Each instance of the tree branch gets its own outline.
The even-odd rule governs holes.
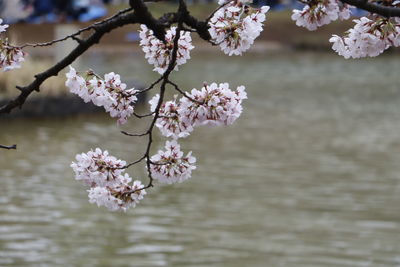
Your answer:
[[[181,13],[183,22],[188,26],[196,30],[196,31],[201,38],[207,41],[211,39],[211,37],[208,31],[209,27],[208,25],[208,21],[200,21],[195,18],[196,17],[191,16],[189,12],[185,3],[182,3],[182,9]]]
[[[165,27],[169,27],[171,24],[178,23],[178,18],[180,15],[181,21],[191,28],[194,29],[201,38],[207,41],[211,39],[211,37],[208,31],[209,27],[208,22],[211,17],[208,18],[204,21],[197,20],[196,18],[191,15],[187,7],[186,3],[183,2],[180,6],[180,11],[176,12],[172,12],[166,13],[157,20],[153,18],[149,19],[147,14],[143,23],[144,23],[151,29],[152,29],[156,37],[161,40],[164,40],[165,31]],[[141,0],[130,0],[131,6],[135,8],[133,9],[143,12],[145,7],[148,13],[148,9],[142,2],[143,6],[140,4]],[[156,28],[163,28],[163,32],[159,34],[162,34],[162,38],[158,37],[156,34],[159,30]],[[150,28],[151,24],[148,23],[150,22],[154,23],[155,28]],[[218,7],[210,16],[211,16],[222,7]],[[226,4],[222,5],[225,6]],[[132,5],[135,4],[135,6]]]
[[[179,86],[175,83],[169,80],[168,79],[167,83],[173,86],[175,89],[177,91],[185,97],[192,101],[192,102],[196,103],[200,105],[203,105],[204,103],[200,101],[196,100],[188,95],[187,92],[185,92],[179,88]]]
[[[35,80],[30,84],[24,87],[16,87],[21,91],[20,95],[13,100],[1,107],[0,108],[0,114],[10,113],[13,109],[17,107],[21,107],[24,103],[29,95],[34,91],[40,91],[40,87],[43,82],[47,79],[52,76],[57,76],[60,71],[69,65],[74,62],[74,60],[80,56],[90,48],[90,47],[99,42],[102,37],[107,33],[119,27],[129,24],[137,23],[137,18],[136,13],[128,13],[113,18],[113,19],[105,21],[105,22],[92,27],[96,31],[90,36],[88,38],[81,41],[72,52],[59,62],[50,68],[43,72],[39,74],[35,75]]]
[[[146,133],[136,134],[132,134],[125,131],[121,131],[121,133],[127,136],[136,137],[140,137],[148,135],[148,131],[144,132]]]
[[[160,88],[159,99],[156,108],[155,108],[153,120],[151,122],[148,129],[145,133],[136,135],[123,132],[122,133],[129,136],[143,136],[148,135],[148,141],[145,153],[143,157],[137,161],[128,165],[130,166],[139,162],[144,159],[146,159],[146,163],[149,180],[148,184],[141,188],[125,192],[125,195],[129,195],[142,190],[149,188],[153,186],[153,179],[151,171],[151,164],[153,164],[150,159],[150,153],[153,141],[153,130],[157,120],[160,116],[160,110],[163,102],[167,84],[169,80],[169,76],[175,67],[176,62],[177,58],[178,48],[178,42],[180,37],[180,33],[183,27],[183,15],[185,12],[185,5],[184,0],[179,0],[179,8],[177,14],[177,19],[178,25],[175,36],[173,42],[174,45],[172,50],[171,55],[170,61],[168,66],[161,78],[156,81],[153,86],[160,81],[162,81]],[[141,2],[139,1],[133,0],[132,2]]]
[[[13,149],[17,149],[17,145],[13,144],[15,145],[8,146],[0,145],[0,148],[3,149],[9,149],[7,150]]]
[[[385,17],[400,17],[400,8],[394,7],[385,6],[376,4],[363,0],[339,0],[342,2],[362,9],[368,11],[372,13],[375,13]]]
[[[156,20],[149,11],[147,7],[142,0],[129,0],[129,4],[134,10],[137,17],[138,23],[145,24],[148,28],[152,30],[154,35],[160,40],[164,41],[165,43],[165,35],[166,33],[164,25],[163,25]]]
[[[41,47],[50,46],[56,43],[68,40],[68,39],[72,39],[80,43],[83,41],[76,36],[78,36],[82,33],[89,30],[93,29],[98,25],[104,24],[105,23],[119,16],[132,10],[132,8],[127,8],[122,10],[110,17],[78,30],[74,33],[66,36],[62,38],[42,43],[27,43],[21,46],[15,46],[22,49],[26,47],[33,47],[33,48],[37,47]]]

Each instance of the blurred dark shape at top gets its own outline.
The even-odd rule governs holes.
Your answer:
[[[33,23],[54,22],[77,21],[81,21],[83,22],[97,19],[106,15],[107,11],[104,5],[107,4],[116,4],[127,3],[129,0],[0,0],[0,17],[6,21],[6,23],[24,22]],[[297,8],[301,8],[303,6],[296,0],[254,0],[253,4],[256,6],[270,5],[271,10],[277,10]],[[186,0],[189,5],[196,4],[203,4],[207,3],[218,2],[218,0]],[[177,2],[177,0],[165,0],[165,2]]]
[[[0,0],[0,16],[8,23],[22,22],[33,23],[55,22],[78,21],[84,22],[100,18],[107,14],[107,10],[104,5],[113,2],[110,0]]]

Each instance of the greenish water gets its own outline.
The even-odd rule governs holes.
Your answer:
[[[1,121],[0,144],[19,143],[18,151],[0,151],[0,266],[253,266],[400,266],[400,96],[400,55],[389,55],[367,60],[347,61],[330,54],[285,53],[281,54],[251,54],[241,58],[199,53],[173,77],[185,88],[200,87],[203,81],[229,81],[233,86],[246,85],[249,97],[243,115],[233,126],[218,128],[200,128],[191,136],[181,142],[184,150],[192,150],[198,161],[198,168],[188,182],[171,186],[155,186],[137,208],[123,214],[109,212],[88,203],[85,188],[74,179],[69,165],[76,154],[100,146],[118,157],[131,161],[142,154],[145,139],[122,137],[114,121],[103,114],[53,120],[36,119],[32,120]],[[122,77],[149,82],[156,77],[139,53],[112,57],[89,55],[83,63],[99,72],[113,71],[121,73]],[[145,129],[147,121],[132,120],[123,129],[131,131]],[[129,170],[132,176],[145,180],[143,168]],[[157,138],[154,151],[163,145],[164,139]]]

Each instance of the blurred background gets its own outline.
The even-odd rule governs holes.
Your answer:
[[[400,55],[395,49],[375,58],[346,61],[331,50],[328,40],[331,34],[341,34],[351,26],[351,22],[336,22],[313,33],[298,27],[290,19],[290,9],[294,3],[276,2],[277,8],[268,13],[265,29],[253,48],[242,57],[231,57],[195,38],[192,59],[171,77],[185,89],[200,88],[203,82],[229,82],[232,88],[244,84],[250,98],[244,102],[244,112],[232,127],[198,128],[192,135],[181,142],[183,151],[192,151],[199,164],[191,179],[184,183],[170,186],[156,185],[136,208],[124,213],[112,213],[89,203],[84,186],[75,180],[70,164],[77,154],[100,146],[119,158],[132,162],[142,154],[146,140],[122,136],[119,131],[139,132],[147,127],[149,120],[132,119],[121,128],[105,113],[88,106],[68,93],[64,86],[65,78],[61,75],[46,82],[42,93],[34,95],[23,108],[0,120],[0,144],[18,144],[17,151],[0,151],[0,266],[261,266],[400,266],[400,212],[400,79],[398,75]],[[48,41],[87,25],[91,20],[110,15],[126,5],[125,1],[26,1],[2,0],[2,16],[11,24],[8,34],[12,43]],[[138,43],[137,26],[127,26],[111,33],[73,65],[81,70],[91,68],[100,74],[115,71],[130,85],[144,86],[158,78],[146,61]],[[37,72],[44,70],[72,48],[74,43],[30,51],[23,68],[0,75],[0,101],[6,101],[17,93],[13,86],[27,84]],[[205,18],[217,5],[210,1],[193,1],[189,8],[196,17]],[[157,17],[177,7],[172,3],[153,3],[148,5]],[[147,182],[143,165],[129,170],[131,177]],[[165,139],[157,135],[153,152],[163,147]],[[138,113],[146,113],[149,105],[142,103],[136,107]]]

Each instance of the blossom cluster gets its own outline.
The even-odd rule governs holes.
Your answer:
[[[0,19],[0,33],[6,32],[6,29],[10,26],[7,24],[3,24],[2,26],[3,21],[4,20]]]
[[[186,137],[192,132],[195,126],[206,125],[230,125],[239,117],[242,111],[242,101],[247,98],[244,86],[240,86],[234,91],[230,89],[228,83],[213,83],[209,85],[205,83],[201,90],[194,89],[178,100],[176,95],[172,101],[168,101],[162,104],[159,111],[159,117],[156,122],[156,125],[164,136],[176,139]],[[155,110],[159,100],[159,96],[155,95],[149,102],[151,106],[151,111]]]
[[[400,46],[400,19],[390,19],[376,16],[370,18],[364,17],[354,20],[355,24],[354,28],[348,30],[344,37],[333,35],[329,40],[332,44],[332,49],[345,58],[350,58],[373,57],[377,56],[387,49],[392,46],[396,47]]]
[[[253,8],[246,4],[247,1],[242,1],[236,0],[228,2],[223,0],[218,3],[223,5],[211,18],[208,23],[210,27],[209,32],[213,42],[219,45],[222,51],[230,56],[233,55],[241,55],[243,52],[248,50],[263,29],[263,23],[266,18],[266,14],[269,9],[269,6],[264,6],[260,8]]]
[[[90,186],[88,193],[90,203],[95,203],[99,206],[104,206],[112,211],[125,211],[130,207],[135,207],[147,192],[142,188],[144,187],[140,181],[134,181],[131,185],[132,178],[127,174],[123,168],[126,164],[126,162],[109,155],[107,151],[96,148],[96,150],[85,153],[79,154],[76,157],[76,162],[72,162],[71,166],[75,173],[75,179],[81,181]]]
[[[157,154],[151,157],[150,162],[150,172],[153,178],[167,184],[182,182],[190,178],[192,170],[196,168],[195,164],[196,160],[189,152],[185,157],[176,139],[189,136],[195,126],[206,125],[228,125],[233,123],[240,115],[242,111],[242,101],[247,98],[244,86],[240,86],[234,91],[231,90],[228,83],[213,83],[209,85],[205,83],[201,90],[194,89],[178,100],[177,95],[171,100],[161,104],[159,95],[155,95],[149,102],[151,111],[156,112],[158,104],[160,107],[157,116],[156,125],[164,136],[173,138],[173,141],[167,141],[165,147],[165,151],[160,150]]]
[[[189,95],[190,98],[183,97],[181,101],[181,111],[182,120],[187,123],[195,126],[204,125],[231,125],[241,114],[243,109],[242,106],[242,101],[247,98],[244,86],[240,86],[234,91],[231,90],[228,83],[213,83],[209,85],[205,83],[201,90],[193,89]]]
[[[3,40],[4,39],[0,39],[0,68],[4,69],[3,70],[3,71],[7,71],[21,67],[21,64],[24,60],[25,53],[23,52],[21,48],[12,46],[9,44],[7,39]],[[2,25],[3,21],[4,20],[0,19],[0,33],[4,33],[9,26],[9,25],[6,24]]]
[[[159,117],[156,121],[156,126],[161,132],[163,136],[170,137],[175,138],[173,139],[188,137],[193,130],[193,126],[183,121],[180,115],[181,110],[180,101],[182,101],[177,99],[177,95],[175,95],[174,99],[161,104],[159,111]],[[154,112],[156,108],[159,101],[159,96],[157,93],[149,102],[151,111]]]
[[[141,25],[140,38],[140,45],[145,54],[145,58],[148,60],[149,64],[154,65],[154,71],[159,72],[157,73],[162,74],[167,70],[172,57],[172,53],[174,46],[174,39],[176,35],[176,31],[177,27],[172,27],[166,32],[165,37],[165,42],[158,39],[154,35],[152,30],[148,29],[145,25]],[[178,66],[186,63],[187,60],[190,59],[190,51],[194,48],[191,37],[190,32],[181,32],[178,41],[177,56],[175,65],[173,70],[178,70]]]
[[[159,150],[157,154],[151,157],[150,170],[153,178],[163,183],[169,184],[182,182],[190,178],[192,170],[196,169],[195,162],[196,162],[196,158],[192,156],[190,151],[185,157],[181,150],[179,145],[175,139],[171,141],[167,141],[165,147],[165,151]]]
[[[319,27],[330,23],[338,19],[343,20],[349,19],[351,14],[349,5],[345,4],[338,0],[312,0],[301,10],[293,9],[292,20],[296,21],[296,25],[299,26],[304,27],[311,31],[315,30]]]
[[[88,71],[84,73],[84,76],[78,74],[74,68],[70,66],[70,71],[66,74],[67,80],[65,84],[69,88],[71,92],[81,97],[86,103],[92,101],[95,105],[104,107],[105,110],[110,113],[110,117],[118,117],[118,124],[124,124],[134,111],[133,105],[137,100],[136,94],[139,92],[133,88],[129,89],[126,89],[126,84],[121,82],[119,75],[112,72],[105,75],[103,80],[92,72],[94,71]]]

